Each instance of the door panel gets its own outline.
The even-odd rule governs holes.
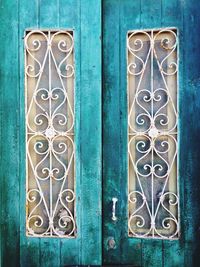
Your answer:
[[[101,1],[86,1],[72,0],[62,1],[8,1],[1,1],[1,18],[4,22],[1,31],[1,71],[2,127],[2,135],[1,150],[4,154],[1,175],[1,197],[3,205],[1,226],[2,266],[60,266],[86,264],[101,264],[101,258],[101,42],[100,38],[101,32]],[[75,104],[76,120],[75,124],[76,162],[76,202],[77,238],[68,239],[64,238],[47,238],[27,237],[25,226],[25,183],[26,179],[25,172],[25,151],[24,70],[24,37],[26,29],[73,29],[75,42]],[[89,153],[93,158],[87,157]]]
[[[199,16],[200,3],[195,0],[148,0],[83,0],[54,0],[48,1],[2,0],[0,6],[1,27],[0,62],[0,92],[1,100],[0,104],[1,134],[0,148],[1,152],[0,172],[1,182],[1,233],[0,237],[1,247],[1,266],[48,266],[99,265],[104,264],[114,266],[121,264],[132,266],[198,266],[198,256],[200,248],[200,211],[198,203],[200,202],[199,159],[200,144],[199,137],[200,123],[199,118],[200,110],[199,89],[200,61],[198,60],[200,41],[198,32],[200,24]],[[128,30],[162,28],[165,27],[178,27],[180,52],[179,67],[179,170],[180,193],[181,235],[179,240],[158,240],[134,238],[128,237],[128,222],[127,199],[128,190],[127,151],[127,81],[126,36]],[[23,41],[25,29],[74,29],[75,39],[76,135],[76,201],[78,237],[74,239],[25,237],[25,143],[24,84],[24,46]],[[117,221],[112,221],[112,197],[117,197],[116,210]],[[101,205],[101,163],[103,157],[103,217]],[[103,156],[101,159],[101,141],[103,133]],[[103,103],[103,125],[101,118],[101,107]],[[103,61],[101,65],[101,45]],[[103,88],[103,96],[101,96],[101,84]],[[103,68],[103,80],[100,74]],[[103,237],[101,230],[103,224]]]
[[[136,1],[126,0],[122,1],[104,0],[103,5],[103,123],[103,206],[103,258],[104,264],[131,264],[135,266],[197,266],[196,257],[200,244],[199,235],[191,234],[197,231],[197,225],[200,221],[200,217],[194,204],[200,198],[193,191],[193,183],[199,188],[199,183],[192,166],[198,153],[192,140],[196,135],[197,127],[199,130],[199,124],[194,127],[188,117],[196,118],[193,112],[194,108],[199,110],[197,100],[191,100],[192,96],[199,87],[198,82],[199,63],[194,67],[191,62],[195,57],[196,50],[200,42],[199,37],[195,36],[195,27],[199,27],[198,18],[193,6],[198,4],[194,1],[187,1],[183,4],[180,0],[174,1]],[[128,237],[127,183],[128,179],[127,146],[127,77],[126,36],[129,30],[162,28],[166,27],[177,27],[179,35],[179,179],[180,199],[181,235],[179,240],[158,240],[134,238]],[[112,221],[112,197],[117,197],[116,210],[117,221]],[[189,43],[189,33],[194,34],[194,39]],[[199,148],[199,142],[196,138],[196,144]],[[109,246],[110,238],[112,241]]]

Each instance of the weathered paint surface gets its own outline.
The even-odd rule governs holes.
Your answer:
[[[196,0],[147,0],[104,0],[103,5],[103,97],[103,212],[104,217],[103,232],[103,260],[105,264],[129,264],[133,266],[162,267],[199,266],[200,238],[200,209],[199,205],[200,197],[199,191],[200,187],[200,166],[199,162],[200,154],[200,140],[199,136],[200,126],[200,100],[198,96],[200,92],[200,65],[199,56],[200,38],[198,31],[200,24],[198,13],[200,2]],[[126,133],[127,122],[126,77],[126,34],[128,30],[158,28],[162,27],[178,27],[180,38],[179,103],[179,124],[180,134],[179,153],[180,157],[179,164],[180,197],[181,203],[181,238],[177,241],[169,241],[127,238],[127,167],[126,150],[127,146]],[[114,223],[111,220],[112,212],[111,201],[113,196],[119,199],[117,210],[118,221]],[[114,237],[116,245],[115,249],[108,249],[107,242],[109,237]]]
[[[2,266],[38,266],[53,267],[84,264],[101,264],[101,159],[101,42],[100,38],[101,32],[101,0],[95,0],[53,0],[49,1],[4,0],[0,2],[1,33],[0,56],[1,71],[0,75],[1,111],[1,195],[1,256]],[[77,219],[78,235],[77,239],[41,238],[26,238],[25,233],[25,152],[24,81],[24,62],[23,39],[25,29],[32,28],[74,29],[75,40],[76,84],[76,128],[76,149]]]
[[[0,34],[0,109],[1,135],[0,148],[1,154],[0,171],[1,236],[1,266],[49,266],[53,267],[85,264],[101,265],[102,256],[101,247],[103,245],[103,263],[115,265],[120,264],[128,264],[132,266],[161,267],[199,266],[200,236],[200,196],[199,192],[200,186],[200,166],[199,162],[200,154],[200,141],[199,137],[200,125],[199,115],[200,111],[200,62],[199,58],[200,37],[198,33],[200,24],[199,16],[200,4],[199,0],[49,0],[35,1],[17,0],[1,0],[0,5],[1,29]],[[126,75],[125,40],[127,30],[176,26],[180,33],[180,86],[179,95],[180,157],[179,172],[181,204],[181,238],[177,241],[171,241],[131,239],[127,237],[127,214],[126,210],[127,188],[126,133],[127,106],[126,99]],[[76,130],[77,136],[76,159],[77,171],[77,202],[79,237],[73,240],[28,238],[25,235],[25,150],[24,142],[25,138],[24,117],[24,70],[23,39],[25,28],[74,28],[75,32],[76,87]],[[101,43],[103,47],[103,244],[101,241],[101,99]],[[115,224],[111,223],[111,200],[114,195],[119,198],[116,213],[120,219]],[[108,251],[107,240],[112,236],[116,241],[116,248]],[[103,19],[103,43],[101,39],[101,19]],[[104,9],[101,15],[101,5]]]

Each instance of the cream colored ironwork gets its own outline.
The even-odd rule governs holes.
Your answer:
[[[178,42],[176,29],[167,29],[140,31],[142,30],[128,32],[127,40],[128,76],[128,144],[129,166],[128,170],[129,174],[129,197],[128,195],[129,209],[128,231],[130,237],[142,237],[172,239],[178,237],[179,233],[179,206],[177,164],[177,147],[178,113],[177,109],[178,73],[178,64],[177,60]]]
[[[25,74],[26,114],[26,217],[26,230],[28,236],[51,237],[65,237],[69,238],[74,237],[76,233],[75,210],[75,182],[74,159],[75,148],[74,147],[74,46],[73,31],[49,31],[34,30],[26,32],[25,41]]]

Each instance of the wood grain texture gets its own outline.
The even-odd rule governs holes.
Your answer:
[[[121,164],[120,173],[121,179],[120,183],[121,191],[121,215],[123,219],[121,221],[121,258],[120,262],[124,264],[129,264],[130,262],[135,266],[141,266],[142,262],[141,251],[142,253],[142,244],[141,239],[132,238],[128,238],[128,213],[127,209],[128,181],[128,166],[127,147],[128,143],[127,136],[127,111],[128,107],[127,98],[127,66],[126,45],[127,31],[135,29],[141,29],[141,5],[140,0],[134,1],[127,0],[123,2],[121,0],[120,11],[120,45],[121,43],[120,52],[120,68],[119,72],[120,78],[120,119],[121,123],[120,132],[120,160]]]
[[[81,57],[81,99],[81,111],[80,121],[81,133],[81,157],[80,161],[81,165],[81,219],[81,250],[82,264],[89,264],[96,265],[101,264],[101,246],[102,242],[101,225],[101,201],[101,184],[102,180],[101,175],[101,129],[102,125],[101,120],[101,0],[83,0],[81,3]]]
[[[200,246],[200,209],[198,204],[200,200],[200,184],[199,173],[200,143],[199,139],[200,123],[199,117],[200,111],[200,64],[199,57],[200,38],[198,33],[200,25],[199,17],[200,3],[196,0],[122,0],[36,0],[32,1],[20,0],[2,0],[0,4],[1,29],[0,58],[0,111],[1,139],[0,143],[1,157],[0,187],[1,225],[1,266],[19,266],[26,267],[53,266],[102,265],[102,245],[104,264],[127,264],[131,266],[158,267],[198,267]],[[127,164],[126,149],[127,145],[126,126],[127,117],[126,82],[126,34],[128,30],[154,28],[161,27],[177,27],[179,32],[180,59],[179,66],[179,168],[181,219],[181,238],[175,241],[146,240],[127,238]],[[76,205],[78,234],[76,239],[43,239],[26,237],[25,232],[25,140],[24,91],[24,55],[23,40],[25,28],[51,28],[74,29],[75,47],[76,77],[75,85],[76,89],[76,172],[77,200]],[[102,243],[101,170],[101,150],[102,102],[103,106],[103,240]],[[119,220],[115,223],[111,222],[112,196],[118,197],[117,214]],[[108,249],[107,242],[110,236],[116,239],[116,249]],[[101,61],[101,44],[103,51],[103,65]],[[103,83],[103,97],[101,93],[101,83]],[[103,67],[103,82],[101,75]]]
[[[200,218],[200,211],[198,205],[194,203],[199,203],[199,191],[200,185],[199,178],[199,170],[197,160],[200,156],[199,152],[200,148],[198,135],[199,129],[199,122],[198,118],[200,103],[197,95],[199,91],[200,84],[199,80],[200,66],[198,59],[198,48],[200,44],[200,39],[197,33],[200,23],[197,15],[199,7],[198,1],[184,1],[179,0],[171,1],[167,0],[131,1],[126,0],[122,1],[107,0],[103,2],[104,17],[103,20],[103,31],[104,37],[103,46],[104,62],[103,67],[104,79],[103,114],[104,130],[103,129],[104,182],[103,195],[104,207],[104,262],[111,263],[114,258],[114,262],[124,264],[131,264],[134,266],[176,266],[198,266],[198,251],[200,251],[200,236],[199,232]],[[126,92],[126,74],[125,49],[124,36],[127,30],[159,28],[161,27],[175,27],[178,29],[179,43],[179,182],[181,218],[181,235],[180,239],[175,241],[159,240],[149,240],[131,239],[127,237],[126,231],[126,201],[127,197],[126,186],[127,169],[126,154]],[[121,218],[121,224],[113,224],[110,219],[110,211],[109,200],[113,191],[112,187],[120,196],[121,205],[118,213],[121,217],[123,213],[123,221]],[[114,251],[107,251],[106,242],[109,232],[116,236],[121,228],[121,248]],[[116,162],[118,163],[118,157],[120,157],[121,168],[114,168]],[[122,177],[119,193],[118,181],[117,177]],[[115,123],[119,123],[118,129],[112,132]],[[115,23],[111,24],[112,17],[115,17]],[[112,37],[120,35],[120,39]],[[111,146],[113,140],[116,146]],[[116,14],[117,9],[121,10]],[[120,48],[120,55],[117,53]],[[115,101],[115,106],[111,103]],[[113,50],[115,57],[112,56]]]
[[[92,0],[84,1],[75,0],[29,1],[22,0],[18,1],[6,1],[1,1],[1,18],[3,23],[1,29],[1,36],[3,41],[0,46],[1,60],[1,74],[0,78],[1,86],[1,112],[3,120],[1,124],[1,152],[4,156],[4,163],[1,169],[1,198],[3,205],[1,226],[2,266],[49,266],[53,267],[83,264],[101,264],[101,132],[101,42],[100,38],[101,32],[101,2]],[[77,189],[76,214],[78,231],[77,238],[72,239],[48,238],[33,238],[25,236],[25,189],[25,116],[24,103],[25,99],[24,92],[24,46],[23,41],[26,29],[73,29],[75,44],[75,68],[76,72],[75,83],[75,100],[76,120],[75,124],[76,140],[76,185]],[[91,23],[92,17],[96,12],[95,21]],[[92,155],[92,159],[88,157],[88,153]],[[94,30],[95,34],[91,34]]]
[[[25,217],[26,217],[25,211],[26,195],[26,191],[25,184],[26,186],[25,159],[25,109],[24,82],[24,42],[25,30],[29,28],[38,28],[39,24],[39,10],[36,1],[28,2],[24,0],[21,0],[19,8],[19,64],[20,68],[19,77],[20,85],[19,90],[20,98],[15,101],[19,102],[20,110],[19,136],[20,148],[19,152],[20,164],[20,199],[19,203],[20,209],[20,266],[26,266],[31,267],[40,265],[40,248],[39,239],[35,238],[27,238],[25,233],[26,233]]]
[[[73,29],[74,38],[75,42],[74,44],[75,58],[75,110],[76,117],[75,124],[75,152],[76,158],[75,162],[76,166],[76,176],[75,180],[76,186],[76,206],[77,238],[70,240],[62,239],[61,242],[60,252],[61,262],[61,266],[65,266],[72,262],[75,264],[80,264],[81,260],[81,213],[81,189],[80,157],[81,159],[80,144],[81,131],[80,124],[80,97],[82,92],[81,90],[80,77],[81,59],[80,52],[81,48],[80,43],[81,43],[80,28],[80,1],[68,0],[67,5],[74,8],[63,8],[66,4],[66,0],[59,0],[59,28],[64,29]]]
[[[104,263],[109,264],[118,264],[120,255],[120,199],[120,139],[119,128],[120,124],[119,101],[119,78],[120,58],[119,51],[120,53],[119,28],[119,5],[120,1],[104,1],[103,4],[103,83],[103,125],[104,123],[103,132],[103,233],[104,237],[103,244],[104,248],[103,255]],[[112,213],[112,200],[113,196],[119,199],[116,205],[116,214],[118,218],[116,222],[111,221]],[[114,238],[116,244],[115,249],[110,249],[108,243],[110,238]]]
[[[0,2],[1,29],[0,38],[1,36],[0,53],[1,57],[0,64],[1,73],[0,78],[0,89],[2,97],[2,101],[1,114],[2,118],[1,127],[2,127],[1,134],[1,149],[2,163],[0,174],[1,172],[1,199],[2,203],[1,218],[2,265],[3,266],[17,266],[19,263],[19,210],[19,159],[18,155],[19,147],[19,141],[18,137],[19,133],[19,103],[16,103],[16,99],[19,99],[19,68],[18,47],[19,43],[18,28],[18,1],[9,1],[5,0]]]
[[[200,196],[199,192],[200,186],[200,178],[199,180],[200,166],[199,162],[200,154],[200,138],[199,140],[200,122],[199,118],[200,110],[200,100],[199,96],[200,90],[200,64],[199,57],[200,37],[197,33],[200,26],[199,14],[200,2],[198,1],[193,0],[189,1],[186,1],[183,10],[184,14],[183,29],[183,82],[184,80],[183,92],[181,96],[181,131],[180,144],[181,156],[180,177],[184,182],[184,201],[182,213],[182,218],[184,225],[183,233],[184,243],[184,266],[199,266],[200,236],[199,225],[200,227],[200,211],[199,206]]]
[[[179,109],[182,104],[182,100],[183,86],[184,85],[183,78],[183,37],[183,11],[180,0],[172,1],[162,0],[162,26],[164,27],[168,26],[169,27],[176,27],[178,31],[179,45],[179,101],[178,105]],[[184,234],[183,236],[184,229],[183,220],[181,220],[181,239],[172,242],[165,240],[163,243],[163,266],[168,266],[168,267],[172,266],[176,267],[180,266],[184,266]],[[184,180],[181,175],[180,171],[178,176],[179,182],[180,206],[181,216],[179,217],[183,218],[184,202]],[[181,144],[179,141],[179,170],[182,169],[184,164],[181,165]],[[180,112],[179,115],[179,134],[178,138],[182,136],[181,127],[182,117]]]

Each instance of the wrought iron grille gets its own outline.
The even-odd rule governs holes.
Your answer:
[[[177,165],[177,146],[178,114],[177,110],[178,72],[177,54],[178,48],[178,42],[176,29],[160,29],[162,30],[133,31],[129,32],[127,37],[128,79],[128,144],[129,166],[128,170],[129,174],[129,194],[128,198],[129,206],[128,229],[130,237],[145,237],[171,239],[178,237],[179,231],[179,205]]]
[[[51,237],[53,236],[70,238],[75,236],[76,232],[75,213],[75,186],[74,155],[75,151],[74,146],[74,40],[72,31],[46,31],[34,30],[26,33],[25,42],[25,82],[26,104],[26,170],[27,174],[26,185],[26,230],[28,236]]]

